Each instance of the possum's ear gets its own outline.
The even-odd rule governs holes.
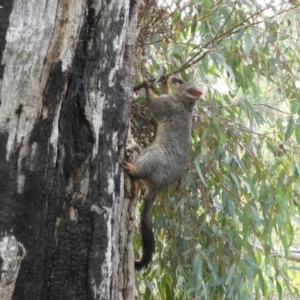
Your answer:
[[[160,81],[161,79],[160,88],[160,93],[163,94],[169,94],[170,92],[168,81],[166,76],[161,76]]]
[[[168,83],[169,82],[171,86],[172,94],[176,94],[175,95],[179,93],[181,88],[184,83],[185,85],[185,82],[181,79],[177,77],[172,76],[168,79]]]
[[[180,84],[180,85],[186,82],[183,81],[183,80],[177,77],[173,76],[172,75],[169,79],[170,82],[174,84]]]
[[[201,90],[194,87],[190,87],[185,90],[186,97],[191,99],[195,99],[203,95],[203,92]]]

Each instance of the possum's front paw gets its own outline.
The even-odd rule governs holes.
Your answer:
[[[150,87],[150,85],[148,81],[146,80],[144,80],[143,83],[145,89],[148,90]]]
[[[130,163],[134,162],[139,154],[140,154],[141,150],[140,146],[137,144],[128,144],[126,147],[125,158],[126,156],[126,161]]]
[[[132,177],[136,176],[136,169],[134,165],[134,164],[131,163],[127,161],[124,161],[124,165],[123,163],[124,168],[130,176],[134,176]]]

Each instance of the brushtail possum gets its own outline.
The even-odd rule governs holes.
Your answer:
[[[143,150],[133,163],[125,162],[124,167],[125,169],[133,179],[142,181],[145,188],[143,209],[141,215],[141,225],[142,255],[139,261],[135,261],[135,269],[139,270],[147,266],[151,262],[152,256],[155,250],[155,241],[152,226],[152,217],[151,210],[157,194],[160,190],[172,184],[178,180],[187,164],[190,148],[190,138],[192,122],[192,115],[194,106],[197,99],[202,95],[202,91],[176,77],[172,77],[169,81],[173,87],[172,91],[169,90],[169,86],[167,82],[163,80],[162,85],[164,94],[158,96],[151,90],[147,81],[144,81],[149,109],[157,123],[157,128],[154,141],[149,147]]]

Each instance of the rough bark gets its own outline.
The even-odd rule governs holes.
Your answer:
[[[123,162],[132,92],[132,53],[135,40],[137,5],[136,1],[56,0],[50,1],[4,0],[0,12],[0,201],[0,246],[1,266],[0,299],[7,299],[48,299],[133,299],[134,287],[133,256],[131,244],[131,231],[126,231],[132,222],[128,212],[132,209],[128,198],[124,200]]]

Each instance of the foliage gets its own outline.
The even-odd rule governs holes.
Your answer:
[[[204,85],[207,89],[206,100],[200,102],[195,118],[192,139],[191,161],[181,183],[162,192],[153,209],[156,240],[156,254],[150,269],[137,275],[137,289],[141,299],[281,299],[298,299],[299,277],[300,268],[287,260],[290,254],[290,246],[299,242],[300,176],[299,150],[300,146],[299,98],[300,78],[299,31],[300,9],[296,2],[277,2],[271,5],[249,0],[223,1],[194,0],[185,2],[178,0],[155,7],[150,7],[138,40],[136,68],[136,84],[140,83],[142,77],[157,79],[163,74],[178,74],[185,80]],[[145,123],[138,121],[148,114],[144,112],[142,92],[133,106],[133,116],[134,132],[144,132],[138,136],[139,143],[147,145],[151,133],[144,134]]]

